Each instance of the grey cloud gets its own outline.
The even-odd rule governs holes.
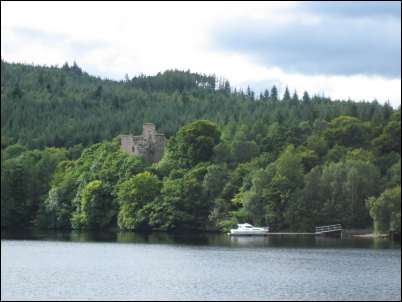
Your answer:
[[[269,67],[277,66],[288,72],[318,75],[350,75],[355,74],[378,75],[390,78],[400,78],[401,70],[401,27],[400,18],[365,18],[333,17],[331,18],[323,18],[319,24],[305,24],[295,23],[278,25],[267,20],[258,20],[244,19],[228,24],[222,24],[215,30],[213,43],[216,48],[232,53],[246,54],[256,59],[259,63]],[[313,4],[306,3],[311,8]],[[366,17],[370,12],[366,10]],[[335,5],[329,2],[330,6]]]
[[[322,15],[345,17],[350,17],[354,18],[359,17],[369,17],[371,18],[376,17],[385,18],[383,17],[400,18],[401,16],[401,3],[398,1],[309,1],[301,4],[300,8],[305,11]]]

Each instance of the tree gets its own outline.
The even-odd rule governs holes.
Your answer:
[[[103,88],[100,84],[96,89],[94,93],[94,98],[96,99],[100,99],[102,95],[103,91]]]
[[[250,190],[246,191],[240,192],[235,198],[240,200],[248,217],[248,221],[258,225],[266,225],[268,222],[266,211],[267,202],[265,194],[264,186],[268,184],[267,174],[263,171],[257,171],[254,175],[252,181],[252,186]]]
[[[252,176],[251,186],[248,189],[243,183],[243,189],[233,198],[236,202],[243,205],[246,214],[249,219],[259,224],[269,224],[272,229],[280,229],[289,225],[285,218],[285,212],[294,200],[294,193],[303,185],[303,168],[301,160],[294,146],[290,145],[284,150],[276,161],[268,166],[265,170],[256,172]]]
[[[290,93],[288,87],[286,87],[285,90],[283,98],[283,101],[289,102],[291,99]]]
[[[62,184],[61,183],[58,187],[54,187],[49,190],[48,196],[39,209],[35,222],[35,225],[40,228],[47,229],[71,229],[71,224],[70,219],[73,212],[72,199],[75,197],[70,193],[74,192],[74,180],[69,174],[69,177],[65,177]]]
[[[259,154],[259,148],[257,144],[253,141],[235,141],[232,145],[232,149],[231,153],[233,154],[233,157],[236,162],[243,162],[248,161],[255,157]]]
[[[79,196],[79,201],[78,209],[73,214],[71,221],[72,227],[76,229],[102,229],[110,226],[116,214],[116,207],[113,203],[110,195],[103,182],[99,180],[95,180],[88,183],[81,192],[81,196]]]
[[[208,166],[206,175],[205,176],[203,180],[203,186],[208,198],[212,200],[218,196],[223,189],[223,188],[227,181],[229,177],[229,174],[227,169],[225,166],[213,164],[213,165]]]
[[[3,221],[7,227],[26,227],[31,226],[35,219],[39,208],[45,199],[50,186],[51,177],[55,170],[58,163],[66,159],[67,152],[63,149],[49,148],[42,150],[30,150],[18,145],[11,145],[2,152],[2,210],[5,220]]]
[[[291,101],[293,105],[295,105],[299,103],[299,99],[298,95],[296,91],[294,91]]]
[[[303,94],[302,100],[304,104],[306,104],[310,103],[311,100],[309,95],[307,91],[306,90]]]
[[[382,131],[381,135],[374,140],[372,144],[379,152],[384,153],[396,152],[401,154],[401,121],[400,110],[399,113],[397,112],[392,116],[392,120],[388,122],[388,123]]]
[[[81,75],[82,74],[82,70],[74,60],[72,67],[71,65],[70,70],[74,73],[78,75]]]
[[[323,136],[313,135],[312,135],[307,138],[306,143],[305,143],[307,148],[314,151],[317,155],[321,157],[325,155],[327,153],[328,149],[328,144],[326,140]]]
[[[161,183],[156,176],[148,172],[143,172],[126,180],[119,185],[117,189],[117,200],[121,206],[118,215],[118,226],[122,229],[134,230],[148,227],[148,218],[144,214],[144,206],[154,201],[155,198],[158,197],[161,187]]]
[[[327,218],[322,216],[322,209],[324,205],[323,194],[324,192],[322,174],[323,172],[321,166],[316,166],[308,173],[304,177],[304,185],[302,193],[302,199],[300,200],[301,206],[303,209],[303,215],[298,215],[299,222],[296,220],[295,222],[300,225],[306,230],[312,230],[314,226],[325,224],[328,222],[324,220]]]
[[[393,188],[384,191],[379,198],[371,197],[368,201],[368,206],[370,210],[370,214],[374,221],[374,228],[377,233],[385,233],[391,231],[396,233],[400,235],[401,227],[401,187],[400,185]]]
[[[15,144],[7,147],[2,154],[2,160],[6,160],[8,159],[15,158],[27,151],[27,148],[19,144]]]
[[[28,177],[24,168],[21,162],[13,160],[2,163],[1,172],[1,223],[2,227],[13,228],[30,226],[32,210],[32,204],[27,185],[28,181]]]
[[[264,101],[268,101],[270,96],[269,94],[269,90],[267,89],[264,90],[263,99]]]
[[[208,217],[213,205],[213,201],[207,198],[207,193],[204,189],[203,184],[203,180],[207,171],[205,164],[200,164],[185,173],[183,177],[174,179],[169,178],[164,181],[161,191],[161,198],[151,206],[150,224],[154,227],[165,230],[186,229],[200,230],[205,228],[208,223]]]
[[[276,171],[277,174],[287,178],[294,187],[298,187],[302,186],[304,171],[300,155],[293,145],[289,145],[281,154],[275,163]]]
[[[220,163],[225,162],[229,162],[233,159],[231,147],[230,145],[224,142],[221,142],[214,147],[214,162]]]
[[[333,144],[331,145],[339,144],[344,145],[350,147],[364,147],[367,145],[370,138],[369,132],[366,126],[358,119],[354,117],[346,116],[340,116],[331,121],[327,130],[326,135],[327,140]]]
[[[229,81],[226,80],[224,83],[224,91],[226,94],[230,94],[231,90],[230,84]]]
[[[193,166],[200,162],[211,160],[214,154],[214,148],[220,141],[220,132],[215,124],[209,121],[203,120],[196,121],[185,126],[179,130],[175,138],[168,147],[175,158],[177,158],[180,162],[186,166]]]
[[[37,226],[51,228],[71,228],[71,220],[80,228],[118,227],[120,217],[121,227],[129,229],[152,228],[169,230],[193,227],[201,229],[212,228],[224,229],[239,221],[270,223],[274,229],[310,230],[317,223],[342,223],[347,227],[370,227],[372,223],[364,203],[369,196],[377,198],[384,190],[400,185],[400,110],[376,102],[332,101],[328,98],[304,94],[302,104],[296,104],[296,94],[287,102],[279,102],[278,91],[274,86],[271,94],[267,89],[260,98],[269,102],[254,102],[254,91],[231,91],[226,80],[188,71],[170,70],[153,76],[139,75],[128,82],[105,80],[88,75],[75,64],[61,68],[7,63],[2,60],[1,107],[2,223],[17,227]],[[122,153],[117,135],[124,133],[140,133],[143,120],[153,121],[169,139],[163,159],[150,167],[140,158]],[[160,194],[137,204],[137,198],[118,201],[118,188],[145,170],[152,174],[161,184]],[[128,186],[125,195],[131,195],[132,186]],[[113,218],[107,223],[108,214]]]
[[[381,191],[380,180],[380,174],[377,168],[369,162],[350,159],[341,161],[337,163],[330,163],[324,166],[320,182],[321,191],[320,196],[322,201],[321,214],[324,223],[326,220],[328,224],[337,223],[341,223],[346,227],[362,227],[366,226],[370,223],[368,211],[366,207],[366,200],[371,196],[376,196]]]
[[[393,187],[401,184],[401,160],[399,157],[399,161],[393,165],[392,165],[387,174],[388,174],[387,188],[388,187]]]
[[[346,211],[345,216],[350,216],[350,219],[347,224],[362,228],[370,223],[370,221],[368,212],[366,206],[366,200],[371,196],[379,195],[381,187],[379,186],[380,180],[380,174],[377,168],[370,163],[359,160],[347,160],[345,163],[345,171],[347,168],[345,187],[347,198],[349,202],[349,207]]]
[[[270,96],[270,100],[273,102],[277,102],[278,100],[278,91],[275,85],[271,88]]]

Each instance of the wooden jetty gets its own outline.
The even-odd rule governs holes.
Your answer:
[[[340,224],[334,224],[336,225],[320,226],[315,228],[315,234],[320,235],[331,235],[342,236],[343,230],[342,225]]]
[[[315,232],[270,232],[265,234],[265,236],[325,236],[338,237],[342,237],[343,229],[341,224],[334,224],[336,225],[319,226],[315,228]]]

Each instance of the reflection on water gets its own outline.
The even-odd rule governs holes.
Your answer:
[[[31,231],[27,232],[2,232],[1,251],[1,300],[126,300],[241,300],[274,300],[366,300],[377,301],[401,299],[401,257],[400,246],[387,240],[357,239],[335,239],[315,237],[230,237],[225,234],[174,234],[160,233],[140,234],[127,232],[57,232]]]
[[[264,247],[310,248],[312,247],[321,248],[376,248],[380,249],[389,248],[400,248],[400,243],[395,242],[382,238],[358,238],[351,237],[343,239],[315,236],[230,236],[226,234],[214,233],[177,233],[173,234],[164,232],[140,233],[116,231],[99,231],[95,232],[83,231],[58,231],[40,230],[18,231],[8,231],[2,230],[1,235],[1,239],[26,240],[65,241],[78,242],[109,242],[126,243],[149,244],[201,245],[210,246],[251,247],[255,248]]]

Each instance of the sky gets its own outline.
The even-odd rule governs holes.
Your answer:
[[[168,69],[177,69],[215,75],[228,79],[233,87],[242,88],[250,87],[258,92],[276,85],[282,93],[286,86],[300,95],[305,91],[334,99],[377,100],[383,103],[389,100],[394,107],[401,105],[401,3],[388,1],[353,2],[171,2],[15,2],[1,1],[1,56],[4,61],[44,65],[61,65],[75,62],[89,74],[120,81],[127,75],[132,77],[142,73],[152,75]]]

